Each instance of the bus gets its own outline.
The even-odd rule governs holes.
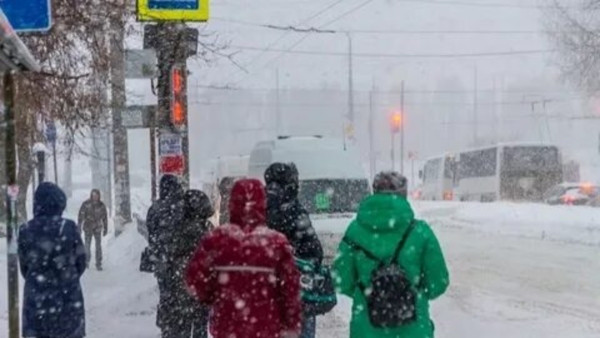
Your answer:
[[[345,145],[342,139],[318,136],[298,137],[290,137],[282,136],[274,140],[257,143],[251,153],[249,163],[249,177],[256,178],[263,180],[265,172],[269,165],[276,162],[293,163],[297,166],[299,172],[300,184],[299,200],[310,214],[323,216],[351,214],[357,212],[360,201],[371,193],[368,177],[363,169],[359,153],[352,145]]]
[[[440,201],[443,200],[453,200],[454,194],[454,187],[456,175],[456,165],[455,156],[446,153],[445,155],[427,160],[420,174],[423,181],[420,198],[424,200]]]
[[[473,201],[490,202],[500,200],[525,201],[542,201],[544,193],[555,185],[561,183],[562,177],[562,163],[560,151],[556,146],[548,145],[506,144],[461,152],[458,156],[458,161],[456,183],[456,197],[461,201]]]

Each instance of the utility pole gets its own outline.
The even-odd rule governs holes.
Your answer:
[[[405,91],[404,80],[402,80],[401,85],[401,115],[402,119],[400,127],[401,136],[400,148],[401,146],[400,155],[400,171],[402,175],[404,175],[404,171],[405,149],[405,130],[406,116],[404,100],[405,96]]]
[[[373,178],[376,170],[375,165],[375,156],[374,151],[375,147],[374,142],[374,120],[373,122],[374,117],[373,96],[374,94],[372,89],[369,94],[369,126],[368,124],[369,132],[369,153],[370,173],[370,177]]]
[[[355,117],[354,108],[354,92],[353,69],[353,49],[352,38],[350,33],[346,33],[348,40],[348,100],[348,122],[353,129],[354,127],[354,121]]]
[[[392,132],[391,135],[391,170],[394,171],[395,171],[395,134],[397,133]]]
[[[6,211],[7,218],[6,227],[7,253],[8,299],[8,317],[9,334],[8,338],[17,338],[20,336],[19,321],[19,286],[18,259],[16,237],[17,221],[17,202],[18,194],[17,171],[16,137],[15,114],[15,85],[13,75],[9,71],[4,74],[3,88],[4,92],[4,123],[6,127],[5,140],[5,167],[6,171],[8,192],[7,196]]]
[[[150,117],[150,156],[151,178],[151,197],[153,202],[157,200],[157,181],[158,183],[157,174],[156,141],[156,110]]]
[[[182,181],[185,188],[189,187],[190,180],[189,171],[189,143],[187,103],[187,70],[186,63],[188,57],[196,53],[197,45],[197,31],[179,23],[158,23],[156,30],[156,35],[152,42],[157,53],[159,74],[158,79],[158,96],[157,125],[161,126],[158,132],[159,139],[165,135],[176,134],[181,137],[181,152],[178,156],[183,156]],[[181,96],[174,97],[175,71],[177,71],[177,86]],[[175,117],[175,109],[184,116]],[[196,44],[190,48],[192,41]]]
[[[115,222],[116,234],[118,235],[124,225],[131,222],[130,186],[129,173],[128,141],[127,130],[122,124],[122,113],[126,106],[125,77],[124,42],[124,22],[119,19],[111,22],[110,54],[111,70],[111,89],[112,111],[113,135],[114,176],[115,190]]]
[[[474,94],[473,101],[474,99],[473,106],[473,146],[477,146],[478,138],[478,70],[477,65],[475,65],[474,70]]]
[[[276,72],[276,126],[275,134],[276,138],[282,134],[282,118],[281,114],[280,97],[280,83],[279,70],[277,67]]]

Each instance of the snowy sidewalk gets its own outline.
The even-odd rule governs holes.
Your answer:
[[[427,203],[417,205],[423,218],[431,220],[445,250],[451,271],[451,287],[447,294],[433,304],[432,312],[437,326],[437,338],[531,338],[546,337],[569,338],[600,338],[600,246],[549,240],[530,234],[544,227],[543,223],[530,224],[533,216],[524,217],[519,208],[503,217],[502,224],[513,224],[505,229],[482,217],[482,212],[465,215],[465,208],[478,209],[477,206]],[[88,338],[158,338],[159,332],[155,325],[155,308],[157,301],[156,283],[152,275],[138,272],[139,256],[146,243],[132,226],[117,240],[109,239],[105,245],[106,258],[105,271],[99,272],[92,269],[86,272],[82,281],[86,298]],[[347,337],[351,306],[350,300],[341,296],[339,306],[330,314],[318,320],[318,337]],[[0,332],[6,333],[6,263],[4,243],[0,243]],[[325,237],[327,241],[338,241],[346,219],[324,225],[316,225],[323,230],[333,230]],[[490,218],[507,212],[507,206],[502,204],[488,204],[484,210]],[[564,216],[568,210],[542,208],[546,212],[556,212],[555,216],[546,214],[541,219],[546,220]],[[594,211],[585,209],[587,223],[582,228],[596,229],[595,218],[591,216]],[[562,219],[554,223],[572,224],[573,219]],[[579,232],[582,227],[572,227],[569,232]],[[478,220],[465,222],[466,215]],[[565,234],[568,239],[578,234]],[[337,243],[325,243],[332,248]],[[523,228],[522,236],[516,231]],[[522,206],[527,209],[538,207]]]

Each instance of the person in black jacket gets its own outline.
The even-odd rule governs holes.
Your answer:
[[[312,225],[308,212],[300,203],[298,198],[299,188],[299,174],[295,164],[274,163],[265,171],[265,178],[267,194],[267,222],[269,227],[285,235],[293,247],[295,256],[300,259],[309,260],[317,265],[321,265],[323,258],[323,251],[321,243]],[[314,338],[316,328],[315,317],[305,316],[303,320],[301,338]]]
[[[195,252],[200,241],[214,227],[208,219],[212,217],[215,212],[207,195],[199,190],[190,190],[185,193],[184,201],[185,205],[185,214],[183,222],[179,228],[175,229],[173,254],[170,258],[171,269],[174,273],[174,277],[170,286],[173,296],[170,300],[173,310],[168,319],[176,337],[208,338],[208,323],[209,311],[207,307],[200,304],[193,296],[188,293],[184,278],[188,263]]]
[[[176,304],[172,301],[176,296],[177,289],[173,287],[176,279],[174,266],[171,261],[175,251],[174,242],[176,231],[183,224],[184,218],[184,193],[177,177],[170,175],[164,175],[160,181],[159,198],[149,209],[147,217],[147,222],[149,249],[154,261],[154,272],[159,288],[159,302],[157,312],[157,326],[161,329],[163,338],[177,337],[172,318],[177,315]]]

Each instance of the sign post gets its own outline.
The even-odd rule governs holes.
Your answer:
[[[58,179],[57,156],[56,146],[57,138],[57,130],[54,121],[50,120],[46,124],[45,132],[46,140],[52,146],[53,158],[54,180],[58,186]]]

